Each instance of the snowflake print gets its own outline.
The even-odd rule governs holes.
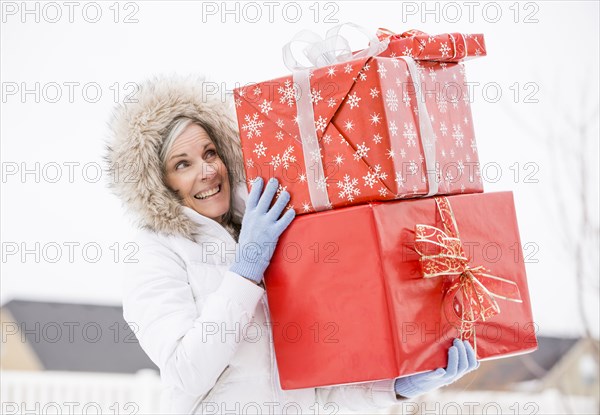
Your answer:
[[[441,132],[442,136],[446,136],[447,134],[448,129],[445,123],[445,122],[442,121],[440,124],[440,134]]]
[[[264,102],[259,105],[262,114],[263,113],[268,116],[269,111],[273,110],[272,109],[272,105],[271,107],[272,101],[268,101],[265,99],[262,101]]]
[[[371,172],[368,172],[366,176],[363,176],[364,181],[364,185],[365,187],[370,186],[368,187],[373,188],[373,185],[377,183],[377,178],[375,174]]]
[[[379,192],[378,190],[380,196],[383,197],[387,196],[388,190],[385,188],[383,187],[379,189]]]
[[[377,183],[378,180],[383,180],[387,179],[387,173],[383,172],[381,167],[378,163],[378,165],[375,165],[372,171],[368,172],[366,176],[362,176],[365,181],[364,187],[368,186],[373,189],[373,185]]]
[[[395,151],[393,149],[389,148],[390,149],[386,150],[386,154],[389,160],[390,157],[391,158],[393,159],[395,156]]]
[[[405,107],[410,107],[411,103],[411,98],[408,92],[403,92],[403,98],[402,100],[405,105]]]
[[[323,177],[316,180],[316,185],[317,189],[322,191],[325,192],[326,192],[326,188],[330,185],[327,182],[327,178],[325,177]]]
[[[392,121],[388,126],[389,131],[392,136],[396,136],[398,131],[398,128],[395,122],[396,121]]]
[[[311,205],[307,202],[303,202],[302,205],[303,212],[310,212],[311,208]]]
[[[457,163],[457,169],[460,177],[464,172],[464,164],[462,160],[459,160]]]
[[[464,135],[462,132],[460,124],[453,124],[453,131],[452,136],[455,141],[455,146],[458,147],[463,147],[463,143]]]
[[[408,168],[408,172],[412,175],[416,175],[417,171],[418,171],[418,167],[417,163],[412,160],[409,163]]]
[[[378,60],[378,67],[377,71],[382,79],[387,77],[386,76],[387,70],[384,65],[383,62],[379,62]]]
[[[406,180],[402,175],[400,171],[399,173],[398,170],[395,174],[395,180],[393,180],[397,183],[398,187],[404,187],[404,182],[405,184]]]
[[[443,58],[444,57],[449,57],[449,51],[451,50],[447,43],[448,42],[445,42],[441,44],[439,51],[441,52]]]
[[[378,113],[374,113],[370,115],[370,118],[371,124],[376,124],[374,125],[381,123],[381,115]]]
[[[386,91],[386,96],[385,100],[387,105],[390,110],[394,112],[398,110],[398,106],[399,102],[398,98],[394,90],[390,89]]]
[[[343,181],[338,181],[337,186],[342,189],[339,193],[339,198],[346,199],[351,202],[354,200],[354,196],[360,195],[360,190],[356,187],[358,183],[358,179],[354,178],[351,179],[349,175],[347,174],[343,176]]]
[[[429,76],[432,82],[435,82],[436,80],[437,74],[434,68],[429,68]]]
[[[277,192],[276,190],[276,195],[277,197],[280,196],[281,193],[287,190],[287,186],[282,186],[281,183],[278,187]]]
[[[260,95],[262,91],[261,90],[260,86],[256,86],[253,91],[253,94],[256,96]]]
[[[408,148],[409,147],[414,147],[416,146],[416,142],[417,134],[414,128],[414,124],[412,122],[406,123],[405,121],[404,125],[404,129],[403,136],[406,140]]]
[[[393,65],[393,68],[398,68],[400,66],[400,62],[398,58],[396,57],[391,57],[391,61]]]
[[[406,158],[406,152],[403,148],[402,150],[401,148],[400,153],[401,158]]]
[[[280,119],[279,118],[276,122],[276,123],[279,128],[283,128],[284,124],[284,121]]]
[[[259,143],[261,144],[255,144],[255,149],[252,151],[257,154],[257,159],[266,155],[265,153],[267,149],[268,148],[263,145],[263,142]]]
[[[317,149],[310,151],[310,155],[311,161],[318,162],[323,157],[321,153],[321,149],[319,146]]]
[[[470,144],[472,151],[473,154],[477,153],[477,147],[474,139],[471,140],[471,146]]]
[[[325,134],[325,136],[324,134],[322,138],[324,142],[324,143],[329,144],[331,143],[332,139],[331,135],[329,134]]]
[[[246,162],[247,167],[250,168],[254,167],[254,160],[252,159],[248,159]]]
[[[367,79],[367,75],[363,72],[362,71],[358,73],[358,79],[362,81],[366,81]]]
[[[382,136],[380,134],[376,134],[373,136],[373,140],[375,144],[380,144],[382,140]]]
[[[350,120],[347,120],[344,124],[344,128],[349,132],[354,130],[354,122]]]
[[[275,134],[275,136],[278,141],[282,141],[284,136],[283,132],[279,131]]]
[[[315,126],[316,130],[319,131],[324,131],[327,125],[327,120],[321,116],[318,117],[320,118],[316,121]]]
[[[352,67],[349,63],[345,65],[344,70],[345,73],[351,73],[352,69]]]
[[[333,98],[329,98],[327,102],[328,104],[328,108],[331,108],[335,106],[336,104],[336,100]]]
[[[405,49],[402,53],[402,55],[410,57],[413,57],[413,52],[411,48],[405,47]]]
[[[370,148],[367,147],[364,141],[363,142],[363,143],[358,145],[356,151],[353,156],[355,160],[359,160],[363,157],[367,157],[369,152]]]
[[[333,77],[335,76],[336,68],[333,66],[332,66],[328,68],[327,72],[327,76],[329,77]]]
[[[272,160],[269,164],[273,166],[274,169],[277,169],[281,164],[284,169],[288,169],[290,164],[295,162],[296,160],[295,156],[291,154],[295,151],[293,146],[289,146],[283,153],[282,155],[276,154],[275,156],[271,156]]]
[[[321,96],[321,90],[316,90],[314,87],[310,95],[310,101],[312,104],[313,102],[315,106],[318,105],[319,102],[323,100],[323,99]]]
[[[457,96],[453,96],[450,101],[454,109],[457,109],[458,107],[459,100]]]
[[[370,90],[370,94],[371,98],[375,98],[379,96],[380,92],[377,88],[371,88]]]
[[[280,103],[287,103],[287,105],[291,107],[294,105],[296,98],[296,92],[290,80],[286,80],[283,87],[280,86],[278,89],[278,93],[280,94]]]
[[[334,163],[339,166],[343,164],[344,160],[343,156],[340,154],[336,155],[336,156],[334,160]]]
[[[452,185],[454,181],[454,178],[451,172],[448,170],[446,173],[445,182],[448,190],[450,190]]]
[[[348,141],[344,138],[342,134],[339,134],[340,141],[340,145],[341,144],[348,146],[349,146],[349,145]]]
[[[303,173],[301,173],[298,177],[299,182],[302,183],[306,182],[306,175]]]
[[[235,101],[235,106],[238,107],[240,107],[242,104],[242,100],[239,98],[235,98],[234,103]]]
[[[352,109],[356,108],[354,107],[359,107],[359,102],[361,99],[361,98],[357,96],[356,92],[352,92],[354,93],[348,95],[348,98],[346,102],[350,107]]]
[[[264,124],[262,120],[258,120],[259,114],[255,112],[252,117],[246,114],[244,118],[247,123],[242,125],[242,130],[247,132],[247,137],[250,139],[255,136],[257,137],[261,135],[261,129]]]
[[[445,97],[439,97],[439,95],[437,101],[438,111],[441,113],[446,113],[447,111],[447,101]]]

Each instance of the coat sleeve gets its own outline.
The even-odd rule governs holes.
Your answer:
[[[396,394],[394,388],[394,379],[386,380],[348,385],[316,388],[316,394],[318,403],[326,409],[328,404],[330,410],[342,406],[353,411],[366,412],[375,408],[388,408],[395,404],[402,402],[402,400],[396,398]]]
[[[217,290],[206,297],[200,309],[196,305],[183,260],[159,238],[140,237],[141,243],[139,261],[128,274],[123,288],[123,315],[137,337],[142,348],[161,371],[161,378],[165,386],[177,387],[190,395],[196,396],[205,394],[214,386],[218,378],[230,362],[239,344],[241,336],[230,335],[235,330],[240,331],[251,319],[264,290],[250,281],[229,270]]]

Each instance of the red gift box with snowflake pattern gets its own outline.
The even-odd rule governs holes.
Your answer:
[[[302,92],[292,75],[237,88],[234,93],[246,174],[248,182],[259,176],[265,179],[275,177],[281,182],[279,191],[286,190],[291,194],[290,206],[299,214],[363,203],[438,194],[472,193],[483,191],[464,66],[458,62],[421,61],[387,51],[388,56],[378,56],[356,59],[309,70],[311,116],[298,111],[298,100]],[[299,126],[300,119],[312,117],[318,148],[305,153]],[[327,204],[314,207],[314,192],[323,192],[327,197]],[[309,189],[311,175],[318,165],[322,172]]]

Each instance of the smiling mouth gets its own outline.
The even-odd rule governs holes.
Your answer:
[[[205,200],[221,192],[221,185],[217,185],[217,186],[213,188],[203,192],[197,193],[199,194],[194,195],[194,198],[200,200]]]

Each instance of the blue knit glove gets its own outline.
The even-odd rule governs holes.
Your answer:
[[[417,396],[454,382],[460,378],[465,374],[479,367],[479,363],[476,358],[475,352],[468,341],[462,341],[458,339],[454,339],[453,345],[448,349],[448,364],[446,369],[440,368],[433,371],[418,374],[396,379],[395,384],[395,393],[406,398],[413,398]]]
[[[268,181],[264,192],[261,197],[263,185],[263,179],[259,177],[252,183],[252,187],[246,203],[246,209],[243,219],[239,239],[239,249],[236,261],[230,270],[257,283],[261,283],[265,270],[269,264],[279,237],[295,217],[294,209],[289,209],[279,218],[290,199],[288,191],[282,191],[273,206],[269,208],[279,185],[277,180],[273,178]]]

